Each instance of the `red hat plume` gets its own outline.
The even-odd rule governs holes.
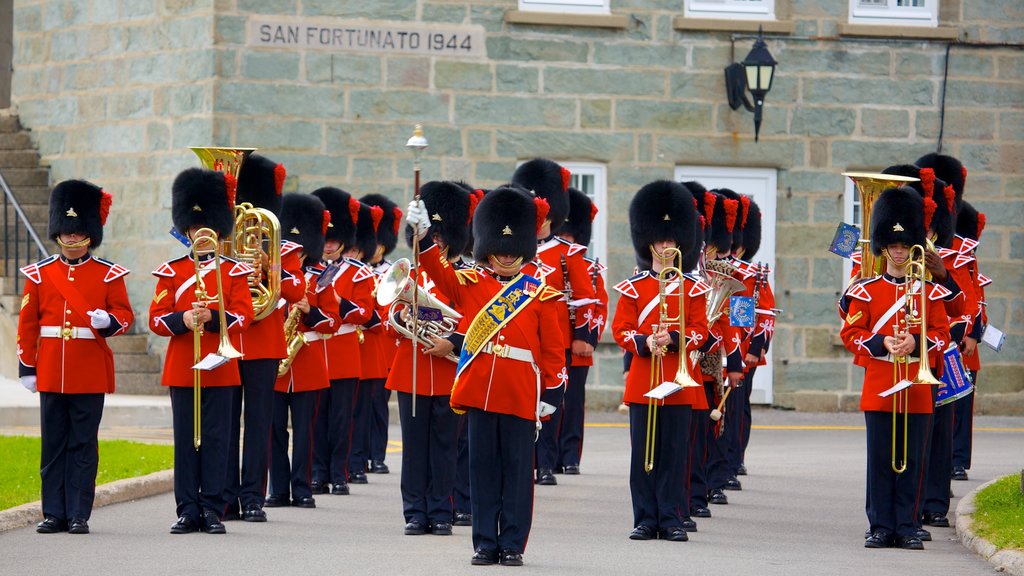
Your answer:
[[[979,212],[977,220],[977,233],[976,238],[980,240],[981,235],[985,227],[987,219],[984,213]]]
[[[360,207],[360,202],[354,197],[350,196],[348,202],[348,206],[351,218],[353,224],[358,224],[358,219]]]
[[[224,172],[224,178],[227,198],[230,206],[233,208],[235,205],[237,186],[237,179],[232,175]]]
[[[394,232],[397,236],[399,234],[402,222],[403,215],[403,211],[399,208],[396,205],[393,209],[393,224]]]
[[[101,194],[99,210],[100,220],[101,226],[105,225],[112,204],[113,198],[111,194],[101,189]]]
[[[943,192],[947,205],[948,211],[952,214],[955,210],[955,191],[952,185],[948,185],[944,188]]]
[[[483,194],[478,195],[479,190],[475,190],[469,194],[469,207],[467,221],[467,225],[471,222],[477,206]]]
[[[287,173],[284,165],[279,163],[274,167],[274,178],[276,195],[281,196]]]
[[[566,192],[570,184],[571,178],[571,173],[568,169],[563,166],[560,167],[561,172],[562,182],[562,186],[563,192]]]
[[[548,214],[550,210],[550,206],[547,201],[548,200],[538,197],[533,198],[536,208],[536,230],[539,232],[543,226]]]
[[[735,200],[724,198],[724,202],[726,219],[726,228],[730,234],[733,232],[737,218],[739,206],[739,202]]]
[[[704,193],[704,216],[709,223],[713,214],[715,204],[717,200],[717,196],[713,194],[709,193]]]
[[[590,221],[593,222],[597,215],[599,211],[598,207],[597,207],[596,203],[591,203],[591,206]]]
[[[331,219],[331,214],[329,210],[324,210],[323,214],[322,223],[322,230],[321,234],[326,236],[327,232]]]
[[[370,207],[371,219],[374,233],[376,234],[383,217],[384,213],[383,209],[380,207],[375,205]]]
[[[926,193],[926,197],[929,197],[933,195],[934,191],[935,173],[933,168],[921,168],[919,171],[919,177],[922,187]]]
[[[740,200],[742,208],[742,216],[740,220],[741,229],[745,229],[749,212],[750,200],[749,196],[741,195]]]
[[[926,232],[931,226],[932,220],[937,207],[936,202],[929,196],[924,198],[924,206],[923,211],[924,217],[923,222]]]

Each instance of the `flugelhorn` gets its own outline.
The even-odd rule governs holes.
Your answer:
[[[851,179],[860,195],[861,225],[860,230],[861,278],[869,278],[881,275],[884,269],[884,261],[874,256],[870,248],[870,224],[874,204],[883,190],[919,181],[917,178],[886,174],[861,172],[845,172],[841,174]]]
[[[404,337],[414,341],[428,348],[435,346],[430,338],[448,338],[457,328],[462,315],[439,300],[418,285],[410,275],[410,261],[404,258],[395,262],[376,287],[376,300],[380,306],[390,306],[388,313],[392,327]],[[418,313],[431,309],[439,311],[440,319],[427,320],[423,319],[412,320],[411,311],[415,291]],[[457,364],[459,358],[459,352],[454,350],[444,357]],[[408,316],[402,313],[409,309]]]

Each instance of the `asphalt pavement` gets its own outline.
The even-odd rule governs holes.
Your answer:
[[[712,507],[713,519],[698,519],[699,531],[686,543],[630,541],[631,511],[628,487],[628,430],[619,414],[589,414],[581,476],[558,476],[559,486],[535,488],[534,526],[520,573],[581,574],[851,575],[855,576],[910,573],[971,575],[994,574],[993,567],[958,542],[952,528],[931,528],[934,539],[921,551],[863,549],[865,437],[860,414],[807,414],[758,409],[746,464],[751,474],[742,478],[743,491],[728,493],[730,504]],[[176,517],[171,493],[94,510],[91,535],[38,535],[29,527],[0,534],[4,573],[21,576],[63,574],[292,574],[296,575],[359,574],[464,574],[511,570],[505,567],[471,567],[470,527],[455,527],[454,536],[404,536],[399,478],[400,458],[399,430],[392,426],[389,475],[371,475],[369,485],[352,486],[352,496],[317,496],[317,509],[268,508],[268,524],[229,522],[227,535],[169,535],[168,530]],[[1024,418],[978,417],[971,481],[952,483],[958,497],[991,478],[1020,469],[1024,443]],[[126,428],[104,431],[108,437],[131,437],[139,429]]]

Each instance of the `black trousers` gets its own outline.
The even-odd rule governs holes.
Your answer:
[[[310,486],[312,475],[313,429],[317,406],[318,391],[288,393],[274,392],[273,423],[271,434],[270,465],[270,495],[286,497],[290,494],[296,499],[313,496]],[[288,451],[289,435],[288,428],[290,410],[292,432],[291,439],[292,455],[290,465]]]
[[[951,481],[954,415],[956,404],[967,399],[966,398],[935,408],[933,415],[927,462],[923,487],[923,510],[924,514],[935,513],[945,515],[949,512],[950,500],[949,496]]]
[[[630,461],[630,489],[632,501],[634,527],[643,525],[653,528],[667,529],[681,526],[683,519],[689,517],[688,491],[690,434],[692,410],[688,405],[670,405],[657,407],[656,422],[653,438],[653,468],[649,473],[645,469],[645,449],[647,445],[649,408],[647,404],[630,404],[629,409],[631,450]]]
[[[370,460],[383,462],[386,456],[389,422],[389,410],[388,405],[391,395],[391,390],[385,388],[386,379],[376,379],[371,394],[371,417],[369,429],[369,444]]]
[[[583,445],[585,416],[585,386],[590,366],[571,366],[569,370],[569,379],[563,402],[563,412],[561,426],[559,433],[559,454],[557,466],[562,467],[569,465],[580,466]]]
[[[457,427],[457,455],[455,484],[453,488],[453,506],[455,512],[471,513],[471,498],[469,468],[468,423],[468,415],[457,415],[458,422]]]
[[[952,465],[970,469],[971,465],[972,452],[974,393],[969,395],[954,402],[954,421]],[[978,373],[974,371],[969,371],[972,382],[976,384]]]
[[[691,410],[691,437],[689,463],[690,467],[689,480],[689,510],[708,507],[707,459],[708,455],[708,441],[713,423],[709,418],[710,410]],[[712,404],[714,382],[704,382],[704,389],[708,404]]]
[[[906,470],[900,474],[892,470],[892,437],[896,433],[897,443],[897,455],[902,456],[902,441],[904,432],[903,415],[897,415],[895,431],[891,412],[865,412],[867,455],[866,511],[871,531],[883,530],[898,536],[914,536],[917,527],[919,491],[923,471],[922,467],[930,418],[930,414],[910,414],[908,418],[907,439]]]
[[[242,386],[232,388],[232,410],[230,422],[230,437],[228,443],[228,465],[225,498],[229,510],[247,509],[253,507],[262,507],[266,491],[267,476],[269,465],[269,447],[273,413],[274,389],[279,359],[258,359],[254,360],[239,360],[238,364]],[[241,451],[241,468],[239,468],[239,443],[243,416],[244,420],[244,434]]]
[[[329,389],[319,391],[319,401],[316,420],[314,424],[314,468],[313,479],[324,483],[339,484],[347,484],[348,468],[348,461],[351,445],[353,414],[353,406],[358,385],[358,378],[331,380]]]
[[[751,398],[753,387],[754,377],[757,367],[756,365],[750,367],[744,379],[743,396],[744,398],[742,412],[743,412],[741,436],[740,441],[740,447],[734,461],[734,474],[745,461],[745,453],[750,439],[752,422]]]
[[[203,510],[213,510],[219,515],[225,514],[226,504],[224,492],[227,475],[227,461],[229,434],[229,420],[231,413],[231,400],[234,393],[233,387],[209,387],[201,389],[201,444],[198,451],[193,446],[193,387],[172,387],[170,389],[174,443],[174,490],[178,516],[188,516],[194,520],[198,519]]]
[[[68,394],[40,392],[41,455],[40,470],[43,514],[62,520],[77,518],[88,520],[91,515],[95,493],[95,484],[99,459],[98,446],[98,430],[104,407],[104,394]]]
[[[535,456],[537,469],[554,469],[558,463],[559,451],[558,438],[564,412],[563,403],[567,385],[564,385],[556,389],[542,389],[541,400],[554,406],[556,410],[543,425],[535,445],[536,452]],[[571,353],[569,349],[565,350],[566,366],[569,366],[571,359]]]
[[[534,485],[533,480],[533,463],[536,422],[509,415],[471,409],[468,414],[469,424],[469,458],[472,499],[472,541],[475,550],[510,550],[522,553],[525,549],[532,523]]]
[[[736,432],[741,425],[741,415],[739,411],[731,412],[730,402],[734,396],[740,396],[740,390],[733,390],[730,394],[723,409],[723,417],[719,422],[709,421],[707,444],[707,457],[705,465],[706,481],[708,490],[722,489],[733,472],[731,464],[731,451],[733,447],[730,434]],[[711,410],[716,409],[717,405],[714,401],[714,387],[718,385],[712,382],[708,391],[709,385],[705,382],[705,393],[710,393],[708,402]],[[722,436],[716,436],[715,431],[719,424],[722,428]]]
[[[403,443],[401,476],[400,480],[405,521],[419,521],[424,523],[443,522],[452,522],[453,516],[452,494],[455,483],[457,452],[457,435],[458,417],[451,409],[449,404],[450,396],[438,396],[416,395],[416,418],[412,417],[413,394],[398,392],[398,403]]]
[[[359,380],[353,403],[352,439],[348,467],[349,473],[361,472],[365,473],[371,452],[370,445],[370,433],[373,416],[373,391],[376,386],[381,385],[386,380],[376,379]]]

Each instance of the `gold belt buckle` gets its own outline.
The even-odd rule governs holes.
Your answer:
[[[493,344],[491,348],[491,353],[496,356],[504,357],[503,352],[507,351],[503,345],[499,344]]]
[[[74,338],[74,332],[73,328],[67,327],[63,327],[61,333],[62,337],[66,340]]]

